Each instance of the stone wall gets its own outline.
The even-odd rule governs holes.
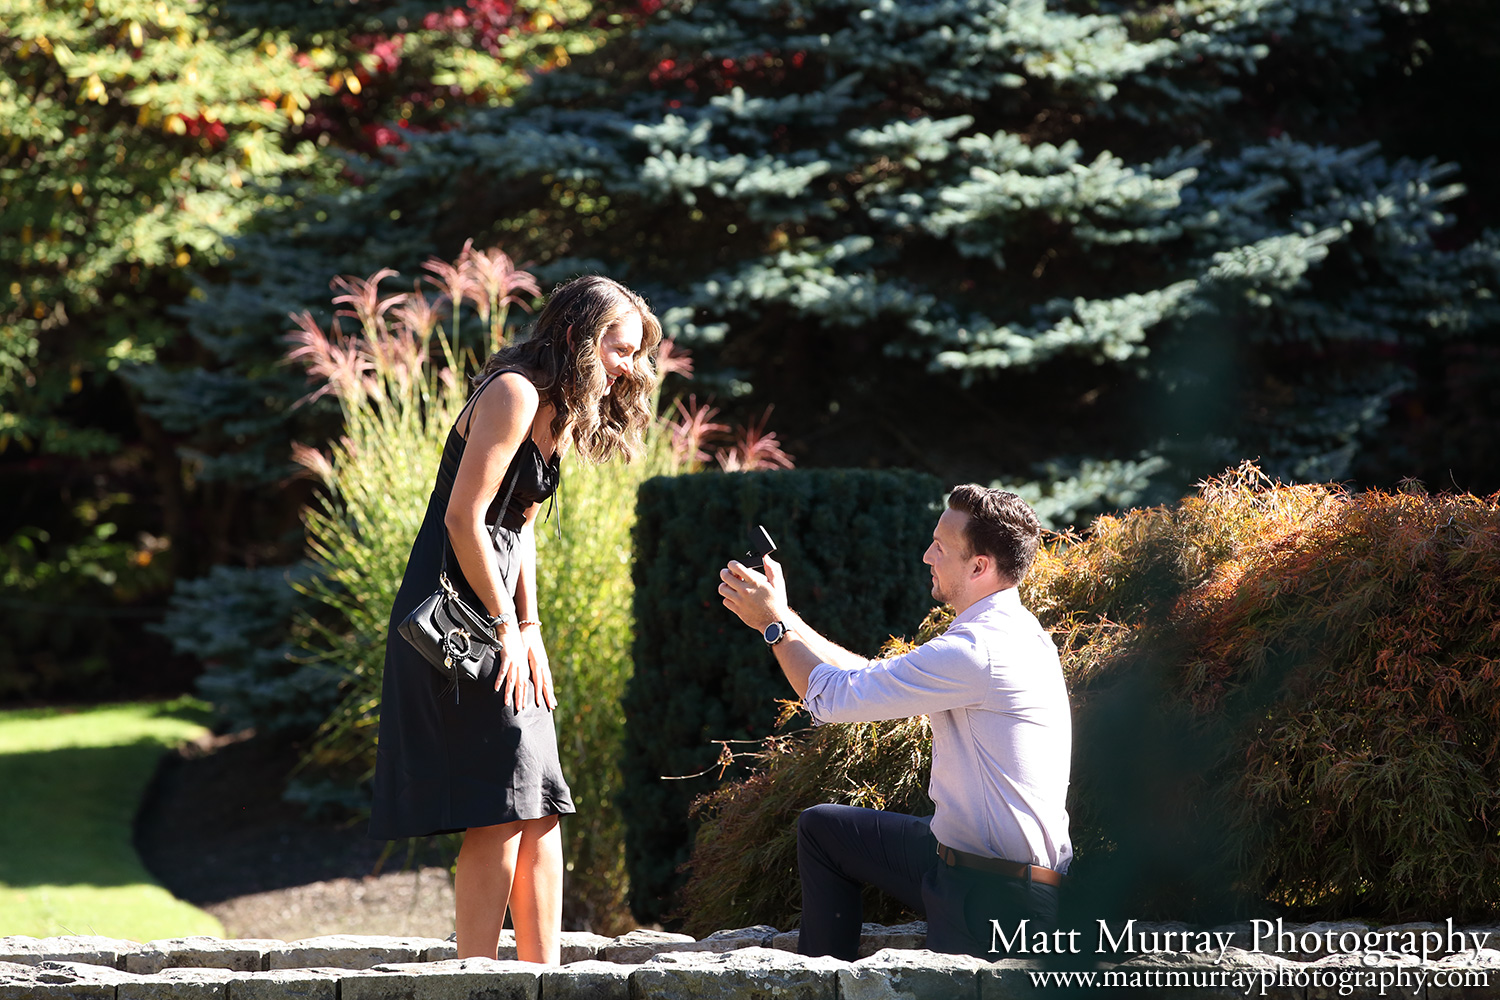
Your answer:
[[[1337,997],[1415,997],[1430,1000],[1500,1000],[1500,951],[1492,947],[1438,948],[1424,958],[1394,951],[1350,952],[1316,945],[1316,939],[1335,943],[1341,934],[1369,934],[1364,924],[1286,925],[1308,948],[1279,953],[1251,949],[1249,924],[1220,928],[1213,952],[1193,947],[1178,924],[1138,924],[1139,939],[1174,941],[1177,948],[1115,955],[1109,963],[1087,954],[1071,956],[1067,967],[1048,965],[1042,957],[987,960],[927,952],[924,925],[865,926],[859,961],[797,956],[796,933],[763,926],[720,932],[702,940],[663,932],[639,930],[615,939],[580,933],[563,933],[563,966],[545,967],[517,961],[509,932],[496,959],[457,959],[451,939],[335,936],[296,941],[189,938],[140,943],[96,937],[0,938],[0,1000],[85,997],[108,1000],[618,1000],[1007,1000],[1073,995],[1066,985],[1083,986],[1092,994],[1208,1000],[1249,996],[1296,1000],[1332,1000]],[[1440,934],[1453,928],[1423,924],[1390,929],[1394,934]],[[1480,928],[1491,933],[1485,944],[1500,946],[1500,929]]]

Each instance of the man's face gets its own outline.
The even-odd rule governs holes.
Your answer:
[[[948,508],[942,514],[933,532],[933,540],[923,557],[923,562],[931,568],[932,580],[932,597],[944,603],[953,603],[962,593],[963,584],[970,572],[972,559],[964,533],[970,515],[964,512]]]

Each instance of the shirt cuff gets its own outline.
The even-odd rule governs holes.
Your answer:
[[[838,668],[826,662],[821,662],[809,672],[806,693],[802,700],[804,706],[812,718],[815,725],[823,725],[825,720],[820,718],[815,706],[826,686],[830,671],[837,672]]]

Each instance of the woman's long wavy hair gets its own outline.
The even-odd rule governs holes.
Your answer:
[[[660,323],[641,296],[617,282],[601,276],[591,275],[574,279],[556,288],[533,324],[529,336],[494,353],[474,379],[480,383],[497,369],[522,368],[555,412],[550,427],[556,441],[569,439],[584,459],[598,463],[619,455],[628,462],[639,454],[647,428],[654,417],[652,406],[658,377],[654,357],[662,335]],[[618,378],[606,396],[607,379],[597,349],[608,328],[632,311],[640,316],[643,340],[628,375]]]

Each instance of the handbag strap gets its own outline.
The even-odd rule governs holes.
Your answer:
[[[494,542],[503,526],[503,520],[516,486],[520,473],[520,466],[513,461],[513,467],[510,476],[510,484],[496,518],[495,524],[490,534],[491,541]],[[440,585],[453,599],[458,600],[456,589],[452,585],[447,576],[447,562],[451,541],[445,524],[443,530],[443,539],[442,558],[439,581]]]

